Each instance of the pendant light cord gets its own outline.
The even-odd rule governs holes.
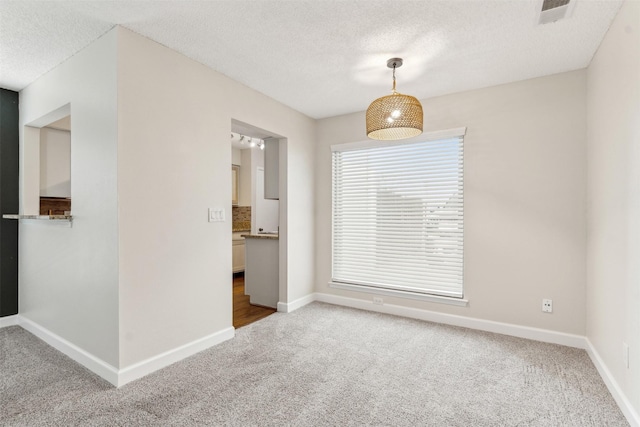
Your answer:
[[[393,66],[393,85],[392,92],[395,93],[396,91],[396,78],[395,76],[396,64],[394,61]]]

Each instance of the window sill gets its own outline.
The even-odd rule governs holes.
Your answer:
[[[413,292],[379,288],[370,286],[341,283],[330,281],[328,285],[332,288],[381,295],[431,302],[464,307],[468,306],[469,301],[465,299],[424,294]]]

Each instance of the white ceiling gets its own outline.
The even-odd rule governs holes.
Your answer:
[[[0,87],[20,90],[86,46],[116,25],[120,25],[159,42],[285,104],[316,119],[364,110],[373,99],[388,94],[391,86],[391,73],[385,62],[390,57],[404,57],[404,66],[397,71],[398,91],[425,98],[583,68],[588,65],[621,4],[621,0],[578,0],[570,18],[546,25],[536,25],[542,0],[426,0],[414,1],[392,0],[304,0],[113,1],[18,1],[0,0]]]

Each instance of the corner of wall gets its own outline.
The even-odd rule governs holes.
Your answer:
[[[640,425],[640,357],[640,293],[637,288],[640,281],[640,265],[636,262],[640,255],[640,189],[637,184],[640,180],[640,153],[638,124],[640,120],[640,15],[640,2],[627,0],[622,5],[587,70],[587,143],[588,147],[587,194],[588,203],[587,212],[588,233],[587,238],[587,336],[591,357],[618,403],[632,425]]]

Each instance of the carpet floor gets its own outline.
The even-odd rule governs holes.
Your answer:
[[[210,425],[245,426],[529,426],[628,426],[626,421],[584,350],[330,305],[316,302],[289,314],[277,313],[236,331],[235,338],[117,389],[16,325],[0,329],[0,426],[183,426]]]

